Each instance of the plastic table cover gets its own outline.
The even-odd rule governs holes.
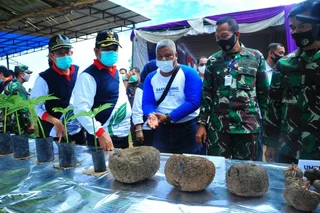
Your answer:
[[[269,191],[263,197],[251,198],[238,197],[228,192],[226,185],[225,177],[227,169],[233,164],[242,161],[230,160],[219,157],[203,156],[215,163],[216,169],[216,175],[213,182],[204,190],[199,192],[181,192],[166,182],[164,171],[165,163],[171,154],[161,154],[161,167],[154,177],[148,180],[133,184],[126,184],[116,181],[110,172],[100,177],[90,176],[82,173],[93,165],[90,151],[87,147],[76,146],[77,160],[81,161],[82,165],[73,169],[63,170],[52,168],[57,161],[38,165],[34,163],[36,157],[25,160],[13,160],[11,155],[0,158],[0,209],[6,212],[126,212],[223,212],[281,212],[290,213],[300,212],[288,206],[283,198],[284,180],[283,170],[290,165],[284,164],[269,164],[261,162],[253,162],[266,168],[269,178]],[[31,141],[30,146],[31,154],[35,154],[35,143]],[[105,152],[106,163],[111,152]],[[56,144],[55,147],[55,155],[58,159]],[[319,206],[316,212],[320,212]]]

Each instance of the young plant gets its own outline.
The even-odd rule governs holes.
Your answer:
[[[66,127],[67,122],[73,120],[72,116],[70,117],[66,115],[70,114],[69,112],[74,109],[75,108],[71,106],[66,108],[57,107],[53,108],[54,113],[55,112],[59,112],[63,114],[63,122],[65,130],[65,134],[66,142],[69,143],[69,139],[68,135],[67,126]]]
[[[18,135],[22,135],[21,130],[20,122],[19,119],[18,110],[25,108],[25,102],[21,96],[17,95],[11,95],[13,96],[8,96],[8,99],[7,99],[9,106],[7,114],[9,114],[9,115],[13,113],[15,114],[16,124],[17,122]],[[18,106],[22,106],[20,108],[16,107]],[[24,107],[22,107],[23,105]]]
[[[31,98],[27,100],[23,100],[19,95],[20,98],[13,98],[13,100],[14,104],[11,103],[11,105],[9,109],[8,114],[10,114],[14,112],[16,113],[16,120],[17,118],[17,111],[26,108],[28,108],[31,117],[36,117],[37,119],[38,124],[42,134],[43,138],[45,138],[45,135],[43,127],[40,119],[36,114],[34,108],[37,105],[44,102],[51,100],[57,100],[58,98],[49,94],[49,95],[42,96],[35,98]],[[20,131],[20,124],[17,119],[18,131]]]
[[[78,118],[78,117],[87,116],[91,118],[92,124],[93,126],[94,140],[96,151],[98,151],[98,148],[96,136],[95,121],[94,123],[95,117],[96,115],[102,111],[106,109],[111,107],[112,105],[111,103],[107,103],[105,104],[100,106],[94,109],[87,112],[85,111],[79,113],[70,117],[69,119],[72,120]]]
[[[2,132],[6,133],[7,116],[7,113],[8,109],[11,105],[9,101],[8,100],[8,96],[3,94],[0,94],[0,109],[3,109],[4,110],[3,117],[4,115],[3,120],[4,118],[3,123],[4,121],[3,125],[3,129],[4,131]]]

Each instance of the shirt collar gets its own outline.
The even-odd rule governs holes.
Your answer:
[[[116,65],[110,66],[106,66],[99,61],[98,59],[94,59],[94,61],[93,65],[100,71],[105,70],[107,71],[114,77],[116,70],[117,70]]]
[[[60,70],[59,69],[53,61],[52,68],[53,70],[60,75],[64,76],[69,82],[71,80],[71,76],[72,76],[75,70],[75,68],[72,64],[69,69],[70,69],[69,75],[68,75],[64,72]]]
[[[2,86],[3,85],[8,82],[13,80],[13,77],[11,76],[9,76],[6,81],[1,82]]]

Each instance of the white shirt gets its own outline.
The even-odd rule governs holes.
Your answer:
[[[132,121],[134,125],[141,124],[143,123],[142,128],[144,130],[151,130],[151,128],[147,125],[147,121],[145,122],[143,122],[143,115],[142,104],[143,90],[142,90],[138,87],[136,88],[134,99],[132,109]]]
[[[94,118],[94,127],[93,129],[92,119],[87,116],[83,116],[76,119],[81,123],[81,124],[88,132],[89,134],[94,135],[94,129],[96,133],[101,127],[110,135],[110,126],[108,129],[110,119],[119,108],[121,104],[126,103],[126,115],[125,119],[121,123],[121,125],[116,125],[118,126],[112,129],[112,130],[115,135],[119,137],[123,137],[128,136],[130,128],[130,118],[132,114],[131,107],[126,94],[126,89],[121,78],[119,82],[119,95],[118,100],[111,115],[104,125],[102,124]],[[77,114],[81,112],[86,111],[86,112],[90,111],[94,103],[94,98],[96,94],[97,85],[95,80],[89,73],[82,72],[78,77],[74,88],[70,102],[71,106],[75,106],[74,110],[74,114]],[[121,77],[119,73],[119,78]]]
[[[267,75],[268,75],[269,84],[271,84],[272,74],[273,74],[273,70],[269,65],[267,62],[267,60],[265,63]]]
[[[49,94],[49,90],[47,82],[40,76],[38,76],[36,80],[33,88],[30,95],[30,98],[37,98],[41,96],[44,96]],[[76,119],[69,122],[67,122],[67,129],[69,134],[72,135],[76,134],[77,133],[81,130],[81,126],[79,122]],[[48,112],[47,111],[45,107],[45,104],[42,102],[34,107],[36,113],[39,118],[41,119],[44,113]],[[49,135],[53,137],[55,137],[57,136],[55,128],[53,127],[51,130]],[[63,119],[63,114],[60,118],[60,121],[64,120]]]
[[[46,81],[40,76],[38,76],[36,80],[33,88],[30,95],[30,98],[36,98],[42,96],[48,95],[49,91],[49,89]],[[37,114],[39,118],[42,118],[43,114],[47,111],[45,107],[44,103],[41,103],[36,106],[35,107],[36,114]]]

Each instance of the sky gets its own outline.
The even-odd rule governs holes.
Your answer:
[[[139,24],[135,27],[149,26],[169,22],[203,17],[212,15],[256,9],[291,4],[301,2],[301,0],[270,0],[268,1],[252,0],[184,0],[110,0],[113,2],[136,12],[150,19],[150,21]],[[39,73],[47,69],[48,67],[48,50],[41,51],[13,58],[15,61],[28,66],[30,70],[34,71],[29,81],[24,84],[27,89],[32,88],[35,80]],[[82,71],[92,63],[95,56],[93,51],[95,40],[91,39],[92,40],[83,41],[73,44],[73,63],[80,66],[80,71]],[[117,63],[117,68],[129,68],[130,66],[129,60],[132,54],[132,44],[130,40],[130,31],[119,33],[120,44],[124,48],[120,48],[119,53],[119,60]],[[10,61],[10,69],[14,68],[16,62]],[[6,60],[1,60],[0,65],[6,65]]]

